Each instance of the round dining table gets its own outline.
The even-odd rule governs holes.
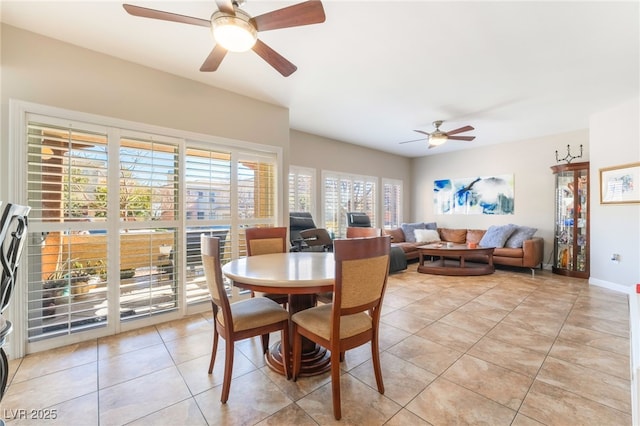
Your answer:
[[[295,313],[314,306],[316,299],[315,294],[333,291],[334,286],[335,264],[333,253],[327,252],[292,252],[251,256],[232,260],[222,266],[222,273],[233,282],[235,286],[257,292],[276,294],[289,294],[288,308],[291,316]],[[303,350],[300,376],[310,376],[320,374],[330,370],[330,359],[326,349],[303,337],[302,346]],[[287,350],[291,351],[291,347],[284,349],[279,342],[272,346],[265,356],[267,365],[279,374],[284,374],[282,351]]]

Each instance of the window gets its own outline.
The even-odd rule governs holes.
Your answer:
[[[222,262],[244,254],[244,229],[249,226],[276,226],[278,210],[278,149],[261,151],[235,146],[217,145],[206,136],[201,140],[186,140],[177,136],[135,131],[136,123],[128,123],[125,130],[108,118],[82,116],[84,121],[54,118],[54,114],[76,115],[45,107],[29,106],[46,114],[30,112],[20,105],[24,128],[16,159],[26,158],[17,169],[26,176],[25,203],[32,207],[26,253],[28,295],[24,303],[27,308],[28,326],[24,334],[30,352],[79,340],[71,334],[88,331],[92,337],[118,332],[120,323],[134,324],[136,320],[145,319],[142,325],[166,320],[165,313],[177,317],[186,314],[188,306],[199,304],[207,310],[208,293],[200,259],[200,234],[218,235],[223,241]],[[240,294],[230,286],[229,293],[234,297]]]
[[[163,137],[143,135],[128,135],[120,139],[118,155],[119,171],[119,196],[118,201],[119,233],[120,317],[126,321],[141,317],[150,316],[178,309],[182,289],[179,285],[175,272],[179,265],[180,255],[178,238],[179,216],[178,201],[179,141],[170,141]]]
[[[289,173],[289,212],[308,212],[314,215],[315,211],[314,205],[315,193],[315,169],[292,166],[291,165]]]
[[[222,263],[231,259],[231,236],[229,232],[231,227],[232,162],[230,151],[203,149],[191,147],[186,150],[185,173],[185,182],[186,244],[186,272],[185,283],[187,287],[187,303],[196,303],[208,300],[209,296],[200,255],[200,237],[202,233],[220,238]],[[233,295],[229,285],[229,296]]]
[[[347,222],[346,221],[346,213],[354,211],[368,213],[372,224],[376,224],[376,184],[377,178],[365,176],[356,176],[343,174],[332,172],[325,172],[323,175],[323,182],[324,210],[323,215],[325,226],[335,237],[344,237],[346,233]]]
[[[402,217],[402,180],[382,179],[383,193],[383,215],[382,226],[386,229],[397,228],[401,225]]]

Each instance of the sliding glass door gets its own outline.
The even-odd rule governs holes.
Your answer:
[[[78,333],[86,333],[87,338],[118,332],[125,323],[131,328],[185,315],[193,305],[208,308],[208,293],[200,258],[200,234],[220,236],[223,244],[223,262],[245,254],[244,229],[250,226],[273,226],[277,225],[278,186],[277,153],[231,147],[103,125],[28,113],[25,118],[26,202],[32,207],[25,265],[27,270],[26,333],[27,352],[78,341]],[[242,297],[240,292],[229,285],[229,296]]]

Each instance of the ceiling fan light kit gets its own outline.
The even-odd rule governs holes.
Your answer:
[[[241,10],[236,8],[235,16],[220,11],[216,12],[212,15],[211,22],[212,33],[215,41],[227,50],[234,52],[243,52],[249,50],[255,45],[257,38],[257,32],[254,26],[249,22],[250,16]]]
[[[441,120],[433,121],[434,131],[430,133],[422,130],[413,130],[416,132],[427,136],[428,143],[428,148],[433,148],[443,144],[449,140],[468,141],[473,141],[476,136],[453,136],[465,132],[473,130],[475,128],[469,125],[446,132],[440,130],[440,126],[445,122]],[[419,140],[412,140],[410,141],[400,142],[400,144],[414,142]]]
[[[435,132],[430,135],[429,136],[429,141],[430,145],[437,146],[444,144],[448,139],[447,135],[443,133],[435,133]]]

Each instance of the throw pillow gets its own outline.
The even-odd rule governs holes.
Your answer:
[[[437,230],[437,223],[435,222],[431,222],[429,223],[425,223],[425,229]]]
[[[415,229],[414,231],[416,242],[422,242],[426,243],[441,242],[439,234],[437,230],[427,229]]]
[[[406,243],[407,242],[416,242],[414,231],[414,230],[419,229],[425,229],[425,225],[422,221],[418,223],[405,223],[401,224],[401,227],[404,233]]]
[[[493,225],[489,227],[479,243],[480,247],[487,247],[502,248],[507,240],[516,229],[515,225],[510,224],[508,225],[503,225],[501,226]]]
[[[524,241],[532,238],[535,233],[537,232],[537,228],[535,228],[524,226],[517,226],[516,230],[511,235],[506,241],[504,246],[510,248],[522,248]]]

